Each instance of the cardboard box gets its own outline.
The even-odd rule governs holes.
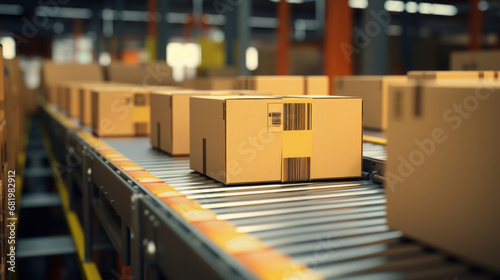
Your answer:
[[[273,95],[285,96],[290,95],[303,95],[305,87],[305,81],[303,76],[254,76],[252,77],[248,77],[247,84],[248,88],[244,88],[248,90],[253,90],[267,92],[271,93]]]
[[[246,77],[240,76],[236,81],[236,89],[253,90],[271,93],[273,95],[283,96],[294,95],[329,95],[330,91],[330,84],[328,76],[250,76]]]
[[[175,85],[179,87],[192,89],[197,90],[234,90],[236,87],[236,82],[235,78],[202,78],[198,79],[190,80],[185,80]]]
[[[79,87],[79,108],[80,106],[79,113],[79,118],[81,123],[86,126],[92,126],[92,100],[91,93],[93,89],[112,87],[117,87],[124,86],[135,87],[138,85],[133,84],[100,82],[95,83],[87,84],[81,84]]]
[[[390,86],[389,103],[388,157],[386,173],[387,218],[390,228],[403,231],[405,235],[458,256],[464,259],[500,272],[500,205],[498,201],[500,194],[497,176],[498,156],[500,152],[500,83],[483,81],[475,82],[441,81],[424,83],[419,87],[415,82],[405,85],[395,84]]]
[[[483,79],[488,80],[498,80],[498,71],[409,71],[408,74],[408,79],[412,80],[413,79],[423,80],[421,79],[429,80],[465,80],[479,80]]]
[[[158,63],[134,65],[131,65],[119,63],[111,63],[106,69],[107,75],[110,82],[119,83],[126,83],[139,84],[144,86],[167,85],[173,85],[174,83],[172,76],[172,68],[165,63]]]
[[[480,51],[461,51],[452,53],[450,59],[450,69],[453,70],[500,70],[500,66],[497,61],[500,61],[500,50],[482,50]]]
[[[81,106],[80,93],[80,89],[83,88],[97,86],[101,85],[105,85],[105,81],[66,81],[58,84],[59,91],[58,92],[59,96],[58,101],[58,106],[65,112],[67,112],[68,116],[74,118],[79,118],[81,114],[80,113]]]
[[[389,84],[395,82],[407,81],[407,76],[344,76],[344,77],[335,77],[335,95],[350,96],[357,96],[362,97],[364,102],[363,115],[363,122],[365,128],[377,130],[387,130],[387,101]]]
[[[268,182],[290,182],[342,178],[356,178],[361,176],[362,146],[362,98],[331,96],[255,97],[249,96],[214,96],[212,97],[191,97],[190,104],[190,167],[195,170],[225,184],[234,184]]]
[[[90,80],[104,81],[103,69],[97,64],[86,64],[86,65],[74,63],[59,64],[48,60],[43,62],[42,67],[42,86],[46,95],[47,100],[52,103],[56,103],[57,99],[57,86],[60,82],[67,81],[92,81]]]
[[[329,95],[330,93],[330,78],[326,76],[305,76],[305,90],[304,94],[307,95]]]
[[[92,92],[92,103],[91,107],[92,113],[92,129],[94,133],[100,137],[127,136],[148,136],[150,133],[150,92],[154,90],[178,90],[178,88],[172,87],[147,87],[116,86],[110,87],[93,88]]]
[[[260,93],[253,91],[214,91],[171,90],[167,91],[155,91],[150,94],[151,106],[150,104],[151,112],[151,143],[153,147],[173,155],[189,155],[189,100],[191,96],[228,95],[269,95],[264,93]]]

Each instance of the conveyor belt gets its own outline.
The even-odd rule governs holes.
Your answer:
[[[244,232],[256,237],[267,245],[280,251],[307,266],[319,276],[328,279],[413,279],[481,279],[483,278],[470,272],[465,265],[448,261],[445,256],[425,249],[421,246],[402,239],[402,232],[388,230],[385,218],[385,200],[384,189],[379,185],[368,180],[342,180],[326,182],[283,184],[270,184],[226,186],[190,170],[188,158],[174,158],[150,148],[149,138],[121,138],[103,140],[109,145],[149,172],[162,180],[187,197],[195,200],[205,208],[216,213],[218,219],[227,220],[237,226],[238,232]],[[364,143],[364,156],[382,161],[386,158],[384,146],[368,143]]]

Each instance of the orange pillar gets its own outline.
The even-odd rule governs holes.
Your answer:
[[[324,58],[324,69],[325,75],[329,76],[333,85],[333,77],[340,75],[352,75],[352,58],[351,54],[353,46],[352,38],[353,22],[353,17],[352,10],[348,4],[348,0],[330,0],[326,2],[326,9],[324,39],[324,48],[323,52]]]
[[[481,49],[482,37],[483,17],[483,13],[479,10],[478,6],[479,0],[470,0],[470,8],[469,29],[469,33],[470,41],[469,50],[477,50]]]
[[[158,9],[158,4],[157,0],[147,0],[147,7],[149,15],[149,19],[147,23],[147,27],[146,46],[149,57],[150,62],[156,61],[157,44],[158,28],[158,21],[157,17]]]
[[[290,37],[290,5],[286,0],[282,0],[278,2],[277,13],[278,22],[277,35],[277,54],[276,75],[287,75],[289,72],[289,59]]]

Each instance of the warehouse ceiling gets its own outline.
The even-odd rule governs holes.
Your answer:
[[[147,15],[146,10],[147,1],[125,0],[110,0],[106,1],[94,0],[43,0],[35,2],[30,0],[0,0],[0,31],[3,35],[12,33],[17,34],[27,33],[29,28],[36,29],[37,36],[48,37],[68,35],[72,33],[72,25],[75,19],[80,19],[83,23],[84,32],[101,30],[102,24],[95,20],[97,14],[101,19],[107,15],[114,19],[114,25],[120,16],[118,12],[122,6],[124,11],[120,17],[125,20],[125,28],[127,35],[144,36],[145,32]],[[467,19],[470,0],[453,1],[449,0],[429,0],[424,3],[453,5],[457,8],[454,16],[419,14],[420,27],[426,28],[428,32],[451,33],[465,32],[468,26]],[[192,13],[196,6],[202,3],[203,13],[215,16],[220,12],[221,3],[237,3],[242,0],[194,0],[195,4],[190,0],[169,0],[170,4],[168,20],[171,24],[169,33],[173,36],[181,36],[187,13]],[[276,24],[276,0],[252,0],[252,15],[255,19],[251,22],[253,39],[273,35]],[[311,39],[321,37],[320,26],[317,26],[317,0],[288,0],[292,5],[292,16],[294,24],[298,20],[305,20],[300,22],[306,26],[307,34],[306,38]],[[480,1],[485,12],[484,32],[498,32],[500,28],[500,0]],[[36,16],[45,14],[42,6],[58,7],[56,14],[47,19],[42,20]],[[391,24],[397,27],[403,14],[407,13],[394,12]],[[355,23],[360,25],[363,9],[355,8]],[[350,4],[358,7],[366,4],[368,0],[349,0]],[[216,16],[209,22],[217,26],[222,23]],[[96,24],[101,24],[100,28],[96,28]],[[388,1],[402,3],[403,1]],[[420,3],[424,1],[414,1]]]

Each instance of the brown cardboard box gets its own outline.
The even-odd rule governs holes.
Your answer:
[[[79,118],[81,123],[86,126],[91,126],[92,122],[92,100],[91,93],[93,89],[101,88],[114,87],[121,87],[125,86],[132,87],[136,87],[136,84],[115,83],[105,82],[96,82],[98,83],[87,84],[83,84],[79,86],[79,104],[80,108],[79,111],[80,115]]]
[[[248,84],[248,90],[253,90],[272,93],[270,94],[274,95],[284,96],[293,95],[304,95],[305,84],[305,80],[303,76],[254,76],[248,78],[247,86]]]
[[[409,71],[408,74],[408,79],[418,79],[423,80],[421,79],[432,80],[445,80],[449,79],[460,80],[466,79],[478,80],[482,79],[489,80],[493,80],[498,79],[498,72],[494,71]]]
[[[87,86],[92,87],[98,85],[105,85],[105,81],[65,81],[58,84],[59,92],[58,90],[59,98],[58,105],[63,111],[67,112],[69,117],[75,118],[79,118],[81,106],[80,101],[80,89]]]
[[[329,95],[330,93],[330,81],[329,77],[325,76],[305,76],[305,90],[304,94],[307,95]]]
[[[178,88],[172,87],[145,87],[123,86],[116,86],[112,87],[106,87],[94,88],[92,91],[92,103],[91,107],[92,113],[92,129],[94,133],[100,137],[119,136],[146,136],[150,134],[150,92],[154,90],[178,90]]]
[[[498,180],[496,175],[498,171],[497,164],[500,151],[500,83],[483,81],[460,82],[456,81],[425,82],[419,88],[414,82],[406,85],[394,84],[390,86],[389,103],[388,157],[386,174],[387,218],[389,226],[393,229],[403,231],[405,235],[458,256],[471,262],[488,267],[500,273],[500,212]]]
[[[202,78],[198,79],[190,80],[185,80],[175,85],[179,87],[192,89],[197,90],[232,90],[236,88],[236,82],[235,78]]]
[[[407,81],[407,76],[347,76],[335,78],[335,95],[350,96],[357,96],[362,97],[364,102],[363,115],[364,128],[379,130],[387,130],[387,97],[389,84],[393,82]]]
[[[330,84],[328,76],[241,76],[237,78],[235,87],[239,89],[262,91],[271,93],[273,95],[285,96],[292,95],[329,95],[330,91]]]
[[[137,65],[131,65],[119,63],[111,63],[106,69],[107,75],[110,82],[139,84],[144,86],[165,85],[173,85],[172,71],[171,67],[164,63],[143,64]]]
[[[266,182],[286,182],[355,177],[361,177],[362,141],[362,98],[331,96],[297,96],[289,97],[215,96],[213,97],[191,97],[190,104],[190,168],[226,184],[232,184]]]
[[[104,78],[102,68],[97,64],[88,64],[86,65],[73,63],[61,64],[46,60],[42,65],[42,84],[48,101],[55,104],[57,100],[57,84],[64,81],[88,81],[93,80],[102,81]]]
[[[500,50],[482,50],[480,51],[461,51],[452,53],[450,59],[450,69],[453,70],[500,70],[500,66],[497,61],[500,61]]]
[[[4,65],[3,56],[4,55],[0,56],[0,121],[1,121],[5,119],[5,95],[4,90],[5,92],[4,72]],[[3,53],[2,45],[0,43],[0,53],[4,54]]]
[[[155,91],[150,94],[151,106],[151,143],[153,147],[173,155],[189,155],[189,97],[194,96],[219,95],[269,95],[264,93],[260,93],[253,91],[236,90],[232,91],[215,91],[170,90],[166,91]]]

